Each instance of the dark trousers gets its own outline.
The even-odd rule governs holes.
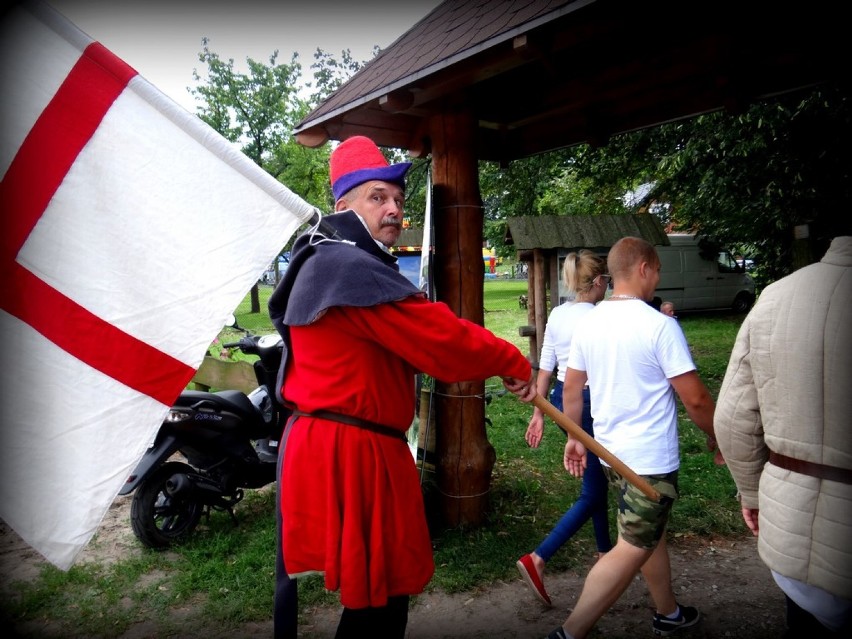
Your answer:
[[[360,639],[365,636],[374,639],[404,639],[408,617],[409,596],[398,596],[396,597],[389,597],[387,605],[383,607],[358,609],[344,608],[338,627],[335,639]]]
[[[281,483],[280,484],[282,462],[289,428],[285,428],[279,446],[279,452],[277,468],[276,518],[277,524],[275,585],[273,623],[273,629],[274,639],[297,639],[298,613],[297,580],[289,578],[285,566],[282,545],[282,515],[280,507]]]
[[[836,632],[829,629],[822,625],[816,617],[796,604],[792,599],[785,595],[786,603],[786,619],[788,631],[785,634],[785,639],[790,639],[804,637],[808,639],[818,639],[848,636],[849,628]]]
[[[281,536],[279,530],[278,537],[276,559],[276,579],[274,601],[274,613],[273,617],[274,639],[297,639],[298,613],[297,581],[288,577],[286,571],[281,550]]]

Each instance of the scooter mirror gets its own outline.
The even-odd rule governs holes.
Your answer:
[[[232,313],[227,316],[224,326],[233,328],[236,327],[237,321],[235,315]]]

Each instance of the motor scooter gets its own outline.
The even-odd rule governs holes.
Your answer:
[[[259,357],[252,363],[259,387],[248,394],[235,390],[212,392],[184,390],[174,403],[150,446],[120,491],[120,496],[134,493],[131,505],[131,526],[137,538],[147,547],[164,548],[183,542],[194,531],[203,516],[209,519],[211,510],[227,511],[237,525],[233,507],[243,499],[245,489],[257,489],[275,481],[279,438],[290,412],[276,400],[275,386],[282,355],[283,342],[279,334],[258,336],[246,334],[237,342],[222,345]]]

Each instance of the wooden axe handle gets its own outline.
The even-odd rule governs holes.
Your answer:
[[[555,422],[562,429],[572,437],[579,440],[587,450],[592,452],[614,469],[649,498],[655,501],[659,502],[661,498],[660,494],[644,479],[632,470],[589,435],[579,426],[555,407],[541,395],[537,395],[532,403]]]

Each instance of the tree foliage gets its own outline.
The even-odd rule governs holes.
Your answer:
[[[784,275],[801,262],[793,229],[806,224],[811,235],[809,261],[819,258],[833,235],[849,232],[850,166],[847,156],[852,138],[852,107],[848,83],[830,85],[751,104],[742,114],[716,112],[616,138],[604,148],[589,152],[581,173],[596,180],[611,181],[619,174],[632,170],[654,185],[647,200],[667,203],[670,224],[680,230],[697,230],[753,258],[761,265],[760,278],[766,283]]]
[[[787,274],[801,255],[793,230],[806,224],[811,233],[812,259],[818,259],[833,234],[849,233],[850,165],[845,156],[850,146],[850,86],[847,82],[822,86],[770,100],[752,103],[740,113],[716,112],[615,137],[602,147],[579,145],[517,161],[506,167],[480,162],[480,188],[485,208],[485,238],[504,256],[512,251],[503,246],[506,217],[537,215],[586,215],[635,212],[637,208],[624,195],[645,185],[647,194],[637,210],[653,211],[668,228],[698,231],[752,258],[760,265],[759,278],[765,283]],[[315,50],[312,81],[303,82],[297,53],[288,64],[278,64],[276,50],[265,64],[248,59],[248,74],[235,71],[233,60],[223,61],[209,47],[205,37],[199,59],[209,67],[206,82],[192,91],[200,103],[199,116],[302,198],[326,212],[333,209],[328,176],[328,159],[333,143],[312,150],[296,143],[292,133],[297,123],[363,66],[345,49],[339,59],[319,49]],[[417,159],[408,174],[407,213],[414,227],[423,225],[429,159]],[[402,150],[384,149],[389,162],[410,161]],[[308,98],[300,97],[299,86],[311,91]]]
[[[314,53],[314,62],[311,66],[313,73],[313,81],[306,81],[305,86],[309,89],[313,89],[309,101],[313,106],[317,106],[363,67],[364,63],[354,59],[349,49],[342,50],[340,60],[336,59],[333,55],[318,47]],[[375,45],[372,51],[373,58],[381,50]]]
[[[639,208],[654,211],[667,228],[698,231],[754,259],[759,264],[758,279],[765,283],[784,275],[802,262],[801,245],[794,237],[794,229],[806,224],[811,235],[805,262],[820,258],[832,236],[850,232],[850,164],[847,159],[852,121],[849,83],[837,83],[751,104],[741,113],[716,112],[615,137],[602,147],[582,145],[515,162],[504,170],[490,164],[480,171],[491,241],[500,242],[505,217],[519,215],[619,213],[630,210],[623,196],[642,184],[651,186]]]
[[[612,184],[600,184],[578,174],[578,162],[582,155],[582,149],[574,147],[539,155],[511,163],[507,168],[500,168],[497,164],[485,162],[480,164],[480,182],[486,214],[485,236],[501,255],[506,256],[512,251],[503,245],[506,229],[506,218],[513,217],[548,215],[586,215],[622,213],[626,211],[623,196],[627,182]]]
[[[298,115],[304,112],[304,105],[297,95],[297,83],[302,70],[295,52],[289,64],[277,63],[278,51],[271,53],[268,65],[247,57],[248,73],[236,72],[233,59],[224,62],[216,53],[210,50],[208,38],[203,38],[199,60],[208,66],[207,81],[190,91],[201,103],[197,110],[198,116],[230,141],[241,146],[241,151],[277,179],[284,169],[277,151],[289,140]],[[196,69],[193,74],[195,80],[200,83],[201,79]]]
[[[209,48],[209,38],[203,38],[199,60],[207,66],[207,78],[204,83],[196,70],[192,73],[198,86],[190,91],[201,104],[197,109],[198,116],[229,141],[240,146],[242,152],[276,179],[291,180],[301,172],[294,167],[294,160],[301,159],[302,153],[291,133],[299,117],[306,113],[307,106],[298,96],[297,90],[301,69],[297,54],[293,53],[289,64],[277,63],[278,51],[272,53],[267,64],[247,58],[248,74],[235,70],[233,58],[225,61]],[[252,312],[259,312],[259,296],[256,284],[252,289]],[[303,176],[305,181],[301,186],[310,186],[310,170]]]

